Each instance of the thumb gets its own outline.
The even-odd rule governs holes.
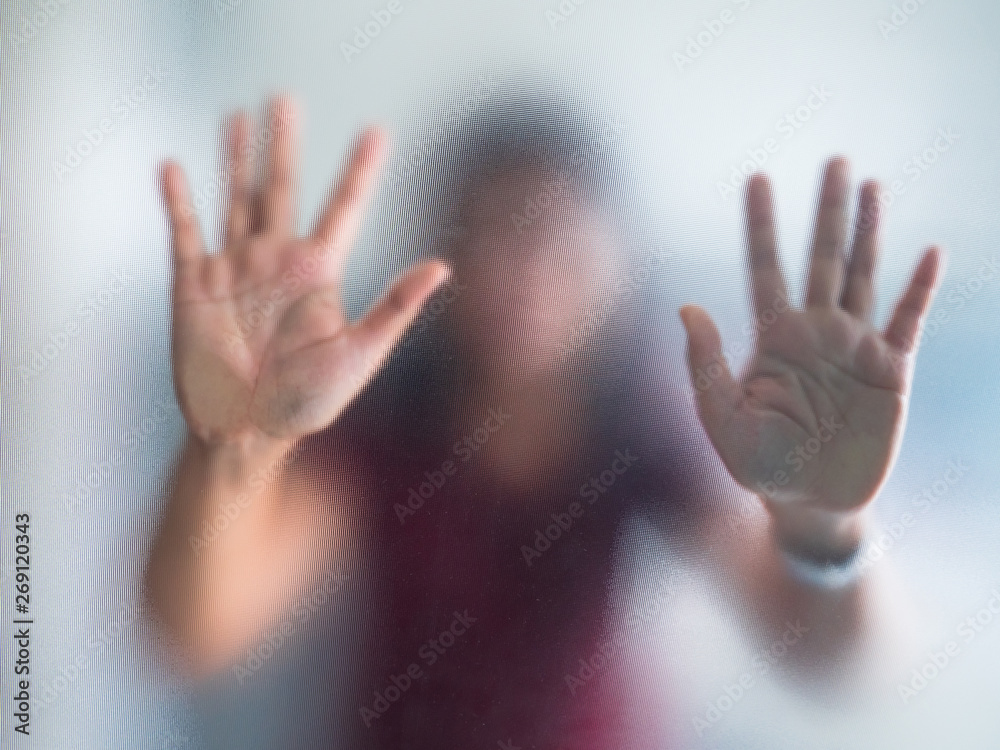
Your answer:
[[[361,363],[366,373],[352,373],[347,376],[365,380],[378,368],[399,339],[416,317],[425,301],[450,275],[450,267],[438,260],[430,260],[415,266],[397,280],[365,317],[353,325],[348,337],[359,354],[357,361]]]
[[[695,305],[685,305],[678,311],[688,337],[687,362],[699,416],[710,439],[717,444],[723,430],[738,406],[741,396],[741,389],[731,373],[722,352],[721,338],[715,324],[705,310]]]

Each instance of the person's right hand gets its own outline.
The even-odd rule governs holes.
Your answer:
[[[254,189],[250,122],[243,112],[234,117],[228,132],[227,166],[230,193],[221,253],[207,255],[182,169],[170,162],[163,169],[163,188],[172,228],[175,271],[173,293],[173,367],[178,399],[190,430],[209,443],[229,443],[258,438],[289,441],[324,428],[331,423],[371,377],[432,292],[450,273],[441,261],[427,261],[406,272],[363,319],[349,324],[342,309],[340,287],[344,265],[384,153],[385,136],[375,128],[364,132],[338,185],[309,237],[295,237],[296,115],[292,101],[283,97],[272,102],[267,123],[270,145],[261,190]]]

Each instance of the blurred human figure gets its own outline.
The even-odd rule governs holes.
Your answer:
[[[148,595],[160,620],[178,638],[188,671],[205,676],[231,665],[334,563],[355,569],[368,598],[362,665],[353,674],[357,733],[344,746],[406,747],[631,747],[654,746],[664,706],[644,706],[622,670],[614,668],[581,688],[577,665],[610,644],[608,588],[619,530],[627,518],[644,512],[688,547],[708,547],[720,523],[720,489],[693,448],[695,428],[671,417],[671,385],[657,379],[653,322],[638,293],[623,294],[644,251],[615,160],[587,151],[595,162],[582,169],[579,157],[598,135],[593,125],[570,110],[530,101],[483,108],[456,137],[443,166],[436,222],[451,229],[442,259],[423,260],[400,278],[361,321],[348,322],[341,308],[341,274],[386,146],[380,130],[366,131],[311,235],[295,237],[295,113],[290,100],[277,99],[269,115],[273,136],[264,185],[256,190],[246,153],[252,125],[240,114],[229,127],[231,194],[222,252],[206,254],[180,168],[167,164],[163,184],[173,228],[175,258],[173,359],[177,396],[190,430],[147,572]],[[807,296],[803,309],[789,305],[777,256],[769,185],[759,174],[747,184],[747,238],[751,295],[758,333],[755,353],[738,379],[728,372],[718,333],[705,311],[689,305],[680,311],[689,338],[687,355],[701,424],[735,482],[760,497],[769,519],[733,539],[724,555],[706,556],[724,569],[750,627],[781,632],[790,617],[806,622],[808,634],[796,657],[810,664],[842,663],[889,624],[878,571],[862,576],[853,564],[870,523],[868,509],[892,466],[904,422],[916,336],[938,278],[938,251],[926,252],[884,333],[872,328],[873,272],[878,249],[877,185],[866,182],[860,192],[857,229],[847,249],[848,169],[839,157],[829,162],[823,179]],[[383,362],[436,289],[446,301],[382,373]],[[232,506],[241,509],[210,541],[203,531]]]

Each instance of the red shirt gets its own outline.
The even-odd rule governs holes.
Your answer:
[[[651,735],[664,707],[639,707],[614,634],[608,628],[608,586],[620,520],[657,487],[657,475],[634,447],[583,436],[577,460],[558,475],[541,479],[531,491],[518,491],[488,476],[477,454],[459,449],[446,429],[406,444],[355,437],[348,441],[358,469],[373,477],[375,517],[368,567],[372,574],[363,662],[356,684],[354,715],[358,733],[348,747],[395,748],[532,748],[616,749],[654,746]]]

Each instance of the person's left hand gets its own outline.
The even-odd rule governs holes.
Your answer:
[[[719,333],[705,310],[692,305],[680,310],[688,336],[688,360],[701,422],[728,470],[739,484],[761,496],[770,509],[786,513],[807,509],[848,515],[871,502],[889,473],[903,433],[918,333],[938,282],[941,252],[932,247],[924,253],[884,332],[876,330],[870,321],[874,299],[873,278],[878,250],[878,185],[870,181],[861,186],[857,223],[849,258],[844,258],[849,185],[846,159],[831,159],[823,179],[804,309],[790,307],[777,255],[771,194],[767,178],[757,174],[749,180],[746,208],[749,281],[758,334],[755,348],[742,376],[734,379],[724,361]]]

